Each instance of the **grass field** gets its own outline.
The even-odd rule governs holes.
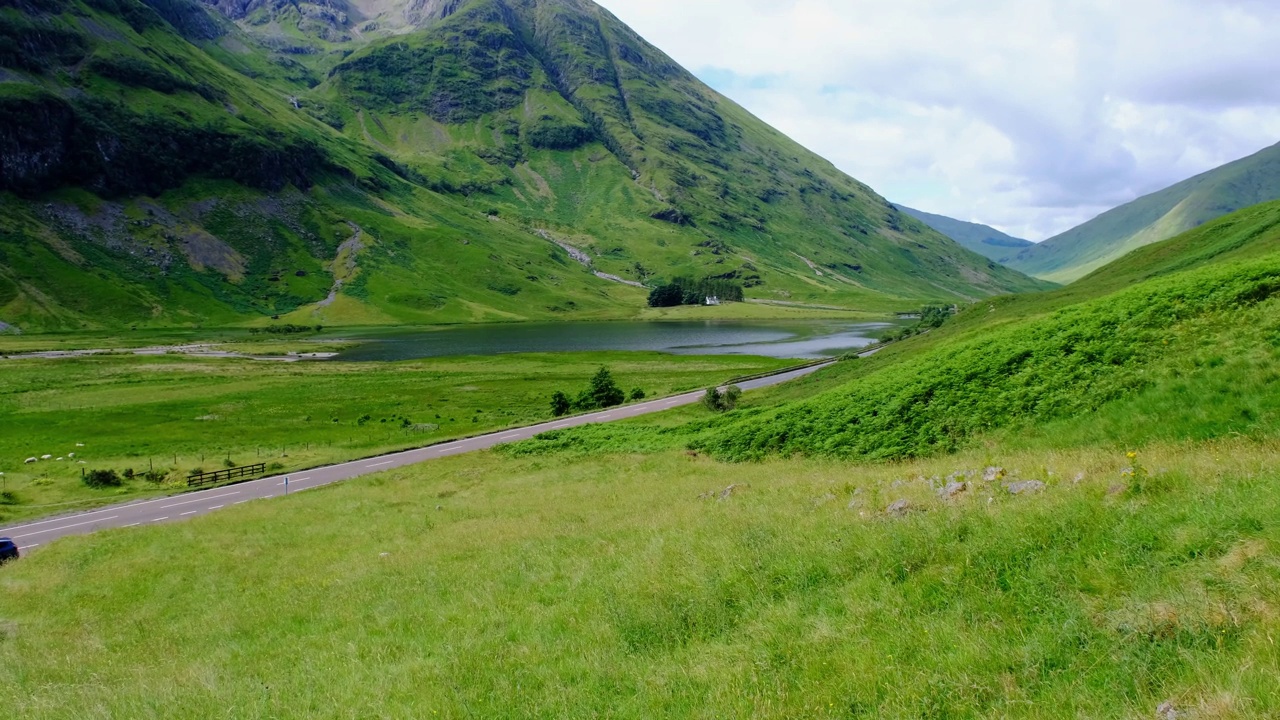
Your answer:
[[[399,363],[278,363],[169,356],[108,356],[50,360],[7,360],[0,375],[0,469],[7,494],[0,506],[0,522],[181,487],[189,469],[215,470],[227,464],[270,463],[274,470],[299,469],[549,419],[549,396],[558,389],[576,395],[601,365],[607,365],[626,392],[638,386],[651,396],[694,389],[793,363],[758,357],[669,356],[656,353],[583,353],[437,359]],[[81,469],[162,470],[170,480],[159,485],[138,478],[114,490],[90,490],[80,482]],[[52,455],[53,459],[24,465],[25,458]]]
[[[184,523],[63,539],[0,572],[0,706],[10,718],[259,717],[1150,718],[1165,700],[1202,718],[1262,718],[1280,715],[1280,607],[1280,499],[1275,442],[1235,441],[1145,446],[1136,457],[1102,451],[977,451],[912,463],[867,466],[819,459],[728,465],[678,452],[590,457],[506,459],[492,453],[439,461],[279,499],[251,503]],[[934,490],[955,472],[969,472],[969,490],[945,501]],[[1041,493],[1011,495],[1003,483],[1017,479],[1045,482]],[[912,504],[902,517],[884,511],[900,498]],[[991,465],[1005,469],[1002,479],[982,480]]]

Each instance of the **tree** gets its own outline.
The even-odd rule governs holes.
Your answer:
[[[568,413],[571,408],[571,402],[567,395],[561,391],[555,391],[551,398],[551,407],[553,416],[560,417]]]
[[[607,367],[602,366],[593,377],[585,394],[588,396],[593,408],[607,408],[623,404],[625,397],[623,390],[617,385]]]
[[[655,287],[651,291],[648,298],[648,305],[651,307],[674,307],[682,304],[684,299],[684,293],[680,286],[675,284],[666,284]]]

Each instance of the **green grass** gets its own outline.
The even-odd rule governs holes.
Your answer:
[[[105,356],[71,359],[6,361],[0,379],[0,469],[12,497],[0,506],[0,522],[181,488],[188,470],[221,468],[228,457],[234,464],[269,463],[277,470],[306,468],[550,419],[550,395],[558,389],[576,395],[601,365],[609,366],[624,392],[639,387],[652,397],[704,387],[734,378],[788,365],[788,361],[751,357],[668,356],[655,353],[568,353],[560,354],[437,359],[397,363],[282,363],[180,357]],[[159,486],[138,478],[118,490],[90,490],[80,482],[81,469],[162,470],[170,480]],[[56,459],[27,465],[23,460],[46,454]]]
[[[1095,452],[979,452],[888,467],[794,460],[731,466],[679,453],[603,456],[584,460],[504,459],[491,454],[444,460],[280,499],[254,502],[180,524],[72,537],[38,550],[1,573],[0,706],[13,717],[482,717],[1141,718],[1169,699],[1198,718],[1260,718],[1280,714],[1277,695],[1280,498],[1274,444],[1153,445],[1138,457],[1153,475],[1126,483],[1124,454]],[[1015,497],[979,477],[986,464],[1001,465],[1011,478],[1045,480],[1043,494]],[[979,470],[970,491],[949,502],[935,496],[930,478]],[[917,510],[899,519],[882,511],[902,497]]]

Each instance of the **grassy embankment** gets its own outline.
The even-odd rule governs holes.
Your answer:
[[[282,499],[248,504],[186,523],[64,539],[1,572],[0,709],[21,718],[190,716],[283,717],[876,717],[1147,718],[1165,699],[1213,718],[1273,718],[1277,705],[1280,511],[1274,443],[1234,442],[1146,447],[1139,459],[1153,477],[1128,480],[1125,455],[1094,450],[974,452],[895,466],[796,459],[730,466],[676,452],[583,459],[470,456],[388,473]],[[952,502],[938,499],[925,478],[981,468],[994,461],[1015,477],[1047,481],[1043,494],[1016,497],[981,479]],[[911,498],[918,510],[898,519],[881,512],[896,498]]]
[[[735,377],[787,366],[787,361],[753,357],[668,356],[655,353],[579,353],[436,359],[398,363],[279,363],[178,357],[107,356],[70,359],[6,361],[0,377],[0,466],[8,493],[0,507],[0,522],[182,487],[186,473],[193,468],[218,469],[228,460],[239,465],[264,461],[277,470],[304,468],[549,419],[549,398],[556,389],[576,394],[600,365],[608,365],[625,391],[638,387],[653,396],[703,387]],[[144,472],[153,467],[167,473],[168,482],[158,485],[138,478],[115,490],[91,490],[80,483],[81,469],[108,468]],[[24,465],[25,458],[53,454],[53,460]]]

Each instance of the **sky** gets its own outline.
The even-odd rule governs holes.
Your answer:
[[[1280,142],[1280,53],[1276,49],[1280,2],[1272,0],[662,0],[596,0],[708,84],[894,202],[964,220],[986,223],[1016,236],[1039,241],[1077,225],[1110,208]]]

